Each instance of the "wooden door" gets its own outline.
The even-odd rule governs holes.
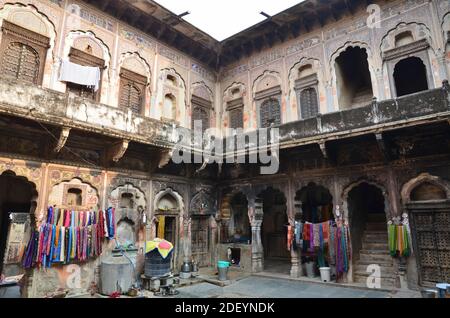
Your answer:
[[[193,217],[191,225],[191,244],[192,256],[194,260],[198,263],[200,267],[207,267],[211,265],[210,243],[209,240],[209,217],[205,216],[201,216],[197,217]]]

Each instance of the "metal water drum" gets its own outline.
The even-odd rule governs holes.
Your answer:
[[[122,255],[121,251],[114,251],[111,255],[102,261],[101,268],[101,293],[105,295],[110,295],[115,292],[126,293],[133,285],[135,281],[134,276],[134,271],[133,266],[129,259]]]
[[[165,259],[162,257],[157,249],[145,254],[145,276],[151,278],[166,277],[164,276],[170,275],[171,271],[171,262],[173,251],[171,251]]]

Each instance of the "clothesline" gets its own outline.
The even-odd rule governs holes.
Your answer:
[[[22,264],[24,268],[41,267],[50,267],[54,264],[67,264],[71,262],[84,262],[91,258],[101,255],[102,251],[102,246],[104,239],[114,239],[116,230],[115,221],[115,208],[110,208],[105,211],[73,211],[49,207],[47,214],[46,222],[42,223],[37,231],[33,231],[24,256]]]

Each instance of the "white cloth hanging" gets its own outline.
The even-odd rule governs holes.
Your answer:
[[[71,62],[67,60],[63,60],[61,66],[59,79],[60,81],[69,82],[77,84],[86,86],[93,87],[95,92],[99,89],[100,77],[101,73],[99,67],[92,67],[84,66],[77,64]]]

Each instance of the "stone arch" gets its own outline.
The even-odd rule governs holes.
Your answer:
[[[145,193],[140,188],[135,186],[131,183],[126,183],[117,186],[113,189],[112,189],[107,198],[108,206],[115,208],[116,212],[116,220],[117,222],[122,218],[126,217],[133,221],[136,226],[139,222],[139,218],[141,213],[145,213],[147,210],[147,201]],[[132,194],[133,206],[131,207],[124,207],[121,202],[123,194]],[[137,213],[131,213],[133,212],[139,212]]]
[[[43,80],[42,83],[43,87],[51,87],[52,77],[59,70],[55,65],[55,55],[54,50],[56,43],[57,31],[54,23],[50,20],[49,16],[44,13],[31,4],[7,3],[0,10],[0,25],[4,19],[10,22],[37,33],[45,36],[50,39],[49,48],[47,51],[46,61],[44,68]]]
[[[64,179],[56,183],[51,185],[48,197],[48,206],[54,206],[66,208],[72,208],[72,206],[68,206],[67,197],[67,193],[69,189],[80,189],[83,194],[82,202],[81,206],[77,206],[77,209],[82,210],[88,210],[92,209],[96,210],[100,209],[100,197],[99,190],[95,186],[88,182],[83,181],[80,177],[73,177],[75,178]]]
[[[260,92],[269,89],[273,87],[280,86],[280,88],[282,84],[282,80],[280,75],[281,74],[275,71],[266,70],[259,76],[254,80],[252,89],[253,97],[254,98],[257,92]]]
[[[176,113],[173,121],[182,126],[187,128],[190,127],[190,117],[187,108],[186,97],[187,99],[186,83],[181,75],[173,68],[168,68],[160,70],[159,78],[157,85],[156,105],[160,105],[157,107],[153,107],[150,112],[152,116],[157,119],[161,119],[162,117],[165,98],[168,94],[175,96],[176,100]],[[173,78],[175,83],[170,83],[168,78]]]
[[[31,205],[30,214],[34,216],[37,208],[39,194],[37,185],[34,181],[30,180],[28,176],[21,174],[16,173],[16,171],[12,169],[8,169],[6,170],[0,171],[0,176],[10,176],[18,179],[31,185],[32,189]]]
[[[341,201],[340,205],[342,206],[342,210],[340,211],[341,215],[337,216],[339,218],[343,218],[344,221],[348,223],[349,219],[349,210],[348,203],[349,193],[355,188],[364,183],[371,185],[380,190],[384,198],[385,202],[385,211],[386,215],[390,214],[389,196],[386,189],[383,185],[378,182],[368,178],[362,178],[349,184],[346,187],[345,186],[341,196]]]
[[[305,221],[313,223],[319,223],[331,220],[335,217],[333,212],[334,210],[334,198],[330,190],[326,185],[312,181],[301,186],[296,188],[295,197],[294,196],[295,204],[295,214],[300,213],[305,220]],[[307,202],[313,207],[312,203],[318,204],[314,206],[328,206],[329,208],[329,215],[323,220],[318,220],[315,222],[311,212],[310,213],[309,218],[305,218],[309,215],[305,215],[305,210],[304,210],[306,202],[304,201],[314,201],[312,202]],[[314,198],[311,197],[311,192],[315,193],[314,194]]]
[[[188,211],[190,215],[215,215],[217,211],[216,210],[216,201],[209,193],[204,190],[202,190],[193,196],[189,205],[189,211]]]
[[[147,84],[151,84],[151,78],[152,74],[151,72],[151,68],[146,59],[141,56],[138,52],[127,52],[121,54],[119,59],[118,66],[118,70],[123,67],[138,74],[145,76],[147,79]]]
[[[450,197],[450,183],[437,176],[434,176],[428,173],[423,173],[416,177],[412,179],[403,185],[401,192],[401,197],[403,204],[407,204],[411,202],[411,195],[412,191],[422,184],[427,183],[434,185],[440,188],[445,191],[448,200]]]
[[[191,98],[195,95],[213,103],[214,101],[214,95],[211,89],[204,81],[199,81],[201,82],[196,82],[191,85]]]
[[[110,49],[103,40],[96,36],[95,32],[89,31],[70,31],[65,38],[62,56],[61,59],[67,59],[70,53],[72,47],[85,51],[88,45],[92,50],[88,53],[102,59],[105,63],[105,70],[103,73],[101,81],[102,82],[100,95],[101,94],[100,102],[107,105],[108,99],[108,93],[110,85],[111,60],[111,56]],[[65,87],[66,85],[61,83]]]
[[[388,50],[398,47],[396,44],[398,36],[405,32],[409,32],[412,36],[414,42],[421,40],[426,39],[429,45],[433,47],[433,42],[432,33],[430,29],[426,25],[422,23],[412,22],[400,22],[393,28],[386,32],[386,34],[382,37],[380,45],[380,52],[382,53]]]
[[[154,211],[155,211],[159,210],[158,203],[159,205],[161,199],[168,195],[169,196],[176,200],[178,207],[178,211],[183,213],[184,209],[184,201],[181,195],[177,192],[171,188],[167,188],[167,189],[161,191],[157,194],[156,195],[154,199]]]

